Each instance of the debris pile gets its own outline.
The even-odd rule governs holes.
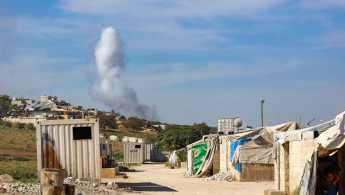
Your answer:
[[[39,184],[34,184],[12,183],[0,183],[0,193],[11,194],[39,194],[40,192],[40,188]]]
[[[122,194],[118,188],[117,184],[114,182],[109,182],[105,184],[98,185],[98,183],[89,181],[83,181],[80,179],[75,179],[75,180],[71,177],[67,177],[64,181],[65,184],[71,184],[75,185],[75,194],[80,195],[92,194],[111,195],[117,195]]]
[[[230,181],[228,182],[232,181],[231,174],[230,172],[222,171],[224,172],[220,172],[212,176],[206,178],[207,181],[213,180],[220,181]]]
[[[110,182],[99,185],[95,182],[85,181],[83,181],[79,179],[75,179],[75,180],[70,177],[69,177],[64,180],[65,185],[66,184],[71,184],[75,185],[75,194],[80,195],[94,194],[107,195],[118,195],[123,194],[115,182]],[[18,182],[20,183],[0,183],[0,193],[13,195],[16,194],[23,194],[36,195],[40,194],[40,185],[38,184],[26,184],[22,183]],[[127,190],[129,189],[124,189]]]

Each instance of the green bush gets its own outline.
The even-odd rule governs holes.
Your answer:
[[[180,163],[181,162],[186,162],[187,160],[187,152],[184,148],[184,150],[182,150],[176,153],[178,157]]]
[[[25,124],[25,129],[30,130],[35,130],[36,128],[34,124],[32,123],[29,123]]]
[[[24,183],[28,183],[28,182],[32,183],[36,183],[38,182],[37,179],[38,178],[37,169],[36,167],[25,167],[17,164],[14,168],[8,169],[0,169],[0,175],[3,174],[8,174],[12,176],[15,180],[18,180]]]
[[[117,136],[117,140],[120,142],[122,142],[124,136],[120,134],[118,135]]]
[[[23,123],[17,122],[16,124],[15,122],[15,127],[19,129],[24,129],[25,128],[25,124]],[[12,126],[13,126],[13,125],[12,124]]]
[[[29,156],[15,156],[14,155],[13,160],[20,161],[30,161],[31,159],[31,157]]]
[[[8,161],[9,159],[9,157],[0,155],[0,161]]]
[[[3,129],[7,129],[12,127],[12,123],[8,121],[2,121],[0,124],[1,128]]]

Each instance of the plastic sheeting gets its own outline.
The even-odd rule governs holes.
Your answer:
[[[317,166],[317,160],[318,156],[317,151],[314,151],[311,164],[309,166],[309,162],[306,162],[305,166],[304,171],[301,182],[301,187],[300,194],[298,195],[313,195],[315,191],[316,182]]]
[[[253,139],[251,138],[246,138],[248,139],[240,140],[234,140],[230,142],[230,159],[231,163],[233,160],[233,156],[234,158],[235,152],[236,150],[239,145],[243,145],[243,143],[249,141]],[[241,164],[239,163],[237,163],[235,167],[236,170],[240,172],[241,172]]]
[[[203,142],[196,144],[192,146],[193,148],[193,173],[195,174],[199,169],[203,163],[205,159],[205,156],[207,152],[208,146],[207,147],[207,142]]]
[[[204,159],[203,162],[199,168],[196,174],[197,177],[200,177],[205,174],[207,170],[211,168],[214,154],[217,149],[218,142],[218,138],[216,137],[211,137],[211,139],[208,139],[207,146],[207,151]]]
[[[174,152],[170,154],[169,161],[171,164],[177,165],[178,163],[178,157],[176,153],[176,151],[172,151]]]
[[[232,166],[236,167],[235,166],[240,163],[251,163],[270,164],[274,164],[274,161],[272,157],[272,153],[273,147],[265,146],[256,146],[250,145],[252,146],[239,145],[241,146],[238,146],[232,160]]]

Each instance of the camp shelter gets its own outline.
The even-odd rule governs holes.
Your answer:
[[[325,177],[328,172],[336,172],[340,178],[340,180],[337,186],[340,194],[345,194],[345,145],[345,133],[344,120],[345,112],[344,112],[336,116],[335,120],[332,120],[315,126],[298,130],[294,132],[280,133],[275,135],[275,140],[276,148],[273,156],[275,159],[275,168],[276,172],[275,177],[275,185],[278,190],[290,193],[300,191],[300,194],[304,195],[311,194],[322,194],[325,181]]]
[[[101,165],[99,137],[99,123],[98,119],[71,119],[66,120],[56,120],[38,121],[36,124],[37,152],[37,160],[38,176],[44,168],[52,168],[65,169],[67,177],[79,178],[96,182],[100,182],[101,176]]]
[[[198,177],[210,175],[212,175],[219,172],[219,148],[218,135],[208,135],[206,136],[205,136],[200,140],[194,143],[187,146],[187,172],[186,170],[187,175],[195,175]]]
[[[269,127],[265,127],[257,129],[251,133],[243,136],[237,139],[230,142],[230,159],[231,163],[230,170],[231,174],[235,176],[237,180],[242,181],[274,181],[274,161],[272,157],[273,146],[274,140],[274,133],[279,132],[288,132],[293,131],[300,128],[304,126],[296,122],[291,122]]]
[[[258,131],[258,129],[254,129],[249,131],[241,133],[228,135],[220,135],[219,138],[219,171],[221,172],[225,171],[229,171],[231,165],[230,158],[230,145],[231,141],[235,140],[246,135],[256,134],[255,133],[255,131]],[[259,131],[261,129],[260,127]],[[217,156],[217,151],[216,154]]]

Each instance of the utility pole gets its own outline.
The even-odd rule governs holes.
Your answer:
[[[261,103],[261,127],[263,127],[263,104],[265,101],[266,100],[262,100]]]

